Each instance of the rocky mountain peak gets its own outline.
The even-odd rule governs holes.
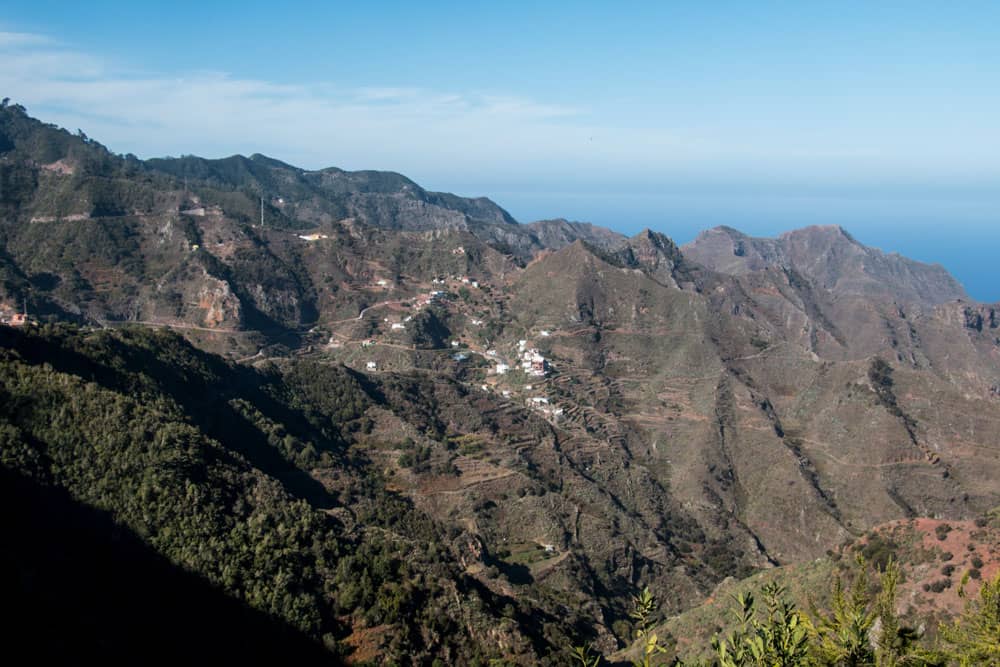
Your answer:
[[[968,298],[962,286],[941,266],[922,263],[901,256],[865,246],[839,225],[808,227],[784,233],[776,238],[761,238],[751,237],[729,227],[718,227],[702,233],[692,242],[681,248],[685,257],[715,271],[732,275],[742,275],[774,268],[792,269],[820,287],[839,295],[873,297],[931,306],[958,298]]]
[[[653,231],[647,228],[627,240],[618,249],[616,254],[625,265],[642,269],[645,273],[658,282],[666,286],[677,287],[678,282],[675,276],[676,269],[683,263],[683,256],[674,242],[664,234]]]

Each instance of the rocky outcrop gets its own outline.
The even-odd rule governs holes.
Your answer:
[[[921,263],[895,254],[864,246],[839,226],[813,226],[785,233],[774,239],[754,238],[728,227],[719,227],[703,232],[692,242],[683,246],[682,251],[689,259],[721,273],[740,275],[772,268],[793,269],[821,287],[837,294],[893,300],[930,306],[957,299],[969,299],[962,286],[941,266]]]

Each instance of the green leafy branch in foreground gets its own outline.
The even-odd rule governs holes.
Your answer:
[[[793,605],[784,600],[785,588],[779,584],[772,582],[764,587],[763,596],[767,612],[763,621],[757,618],[756,601],[751,593],[736,596],[737,607],[738,629],[726,639],[714,638],[713,647],[718,657],[718,664],[722,667],[741,667],[745,665],[789,666],[802,664],[807,660],[809,652],[809,622]]]
[[[970,575],[964,576],[960,594],[966,601],[965,611],[958,619],[940,626],[940,639],[937,647],[925,648],[918,645],[921,633],[901,623],[895,611],[900,569],[891,559],[873,582],[864,558],[859,557],[849,587],[838,577],[834,582],[829,610],[818,610],[814,605],[807,615],[785,599],[786,589],[773,581],[761,590],[762,606],[751,592],[733,596],[736,628],[724,638],[717,635],[712,640],[714,657],[706,662],[666,658],[671,652],[651,629],[657,608],[655,598],[647,588],[633,598],[633,610],[629,615],[636,623],[641,658],[631,662],[634,667],[651,667],[667,665],[678,667],[969,667],[984,665],[1000,667],[1000,573],[983,584],[976,599],[969,598],[965,590]],[[574,664],[595,667],[601,664],[601,656],[592,653],[589,646],[574,647]]]
[[[601,655],[594,653],[592,647],[588,644],[573,647],[570,650],[571,657],[573,664],[583,667],[599,667],[602,661]]]
[[[633,667],[652,667],[655,656],[669,653],[668,649],[660,643],[656,633],[650,632],[657,606],[654,596],[646,586],[639,595],[633,597],[633,609],[629,615],[635,622],[637,627],[636,634],[638,639],[642,640],[642,660],[633,661]]]

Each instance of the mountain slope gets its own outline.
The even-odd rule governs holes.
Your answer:
[[[262,332],[268,337],[289,335],[312,326],[334,310],[369,306],[362,288],[379,280],[414,274],[425,280],[443,271],[485,275],[505,269],[502,253],[521,263],[544,247],[530,227],[519,225],[492,201],[425,191],[407,178],[390,172],[305,171],[260,155],[210,160],[192,157],[143,161],[113,154],[95,141],[40,123],[16,105],[0,108],[0,136],[6,149],[0,153],[0,269],[5,277],[0,298],[19,303],[28,297],[32,312],[92,322],[142,321],[226,331]],[[251,349],[262,340],[251,335],[215,343]],[[457,254],[441,256],[427,251],[443,242]],[[582,228],[564,233],[597,236],[600,232]]]
[[[931,306],[957,299],[969,300],[964,290],[940,265],[927,265],[896,255],[863,246],[839,226],[805,228],[785,233],[775,239],[751,238],[731,228],[719,227],[703,232],[693,241],[682,248],[685,256],[719,272],[739,275],[771,268],[792,269],[808,277],[820,287],[840,294],[879,299],[888,299]]]
[[[304,171],[263,156],[140,161],[33,120],[17,107],[0,112],[0,314],[24,302],[44,326],[0,333],[4,465],[120,522],[149,548],[241,601],[354,659],[465,662],[492,655],[523,664],[561,664],[567,644],[589,641],[608,654],[635,637],[628,615],[631,597],[647,585],[662,592],[670,614],[696,606],[724,579],[812,559],[880,524],[924,515],[967,521],[999,504],[1000,317],[995,306],[959,301],[962,289],[941,270],[863,247],[839,228],[799,230],[774,240],[749,238],[731,229],[712,230],[684,249],[650,229],[629,238],[586,224],[558,220],[519,225],[491,202],[425,191],[401,175],[385,172]],[[141,330],[137,327],[169,327],[185,337]]]
[[[5,650],[8,655],[23,655],[45,664],[167,665],[238,661],[248,664],[262,664],[291,659],[298,664],[329,665],[341,662],[314,640],[264,614],[251,609],[189,572],[181,569],[148,546],[138,535],[114,521],[110,515],[82,505],[61,489],[22,476],[0,466],[0,500],[7,509],[2,524],[4,536],[0,550],[6,604],[19,612],[8,621]]]
[[[428,192],[398,173],[369,171],[349,172],[334,168],[312,171],[304,170],[258,154],[248,157],[240,156],[211,160],[190,156],[179,158],[153,159],[145,162],[149,168],[180,179],[211,184],[217,187],[258,192],[284,215],[294,219],[319,224],[353,216],[380,228],[415,231],[444,228],[468,229],[477,226],[517,224],[508,213],[486,198],[468,199],[445,193]]]
[[[174,565],[195,574],[229,596],[338,651],[369,652],[412,659],[435,655],[453,662],[503,652],[536,661],[527,614],[543,620],[545,611],[529,608],[503,621],[491,614],[502,608],[501,598],[462,573],[463,531],[445,532],[401,498],[384,490],[364,451],[348,448],[371,399],[352,376],[335,369],[293,368],[285,378],[234,367],[195,350],[175,336],[137,331],[90,333],[60,328],[28,335],[1,328],[0,391],[2,397],[0,459],[5,467],[105,514]],[[477,638],[462,635],[497,626],[503,630]]]
[[[614,427],[605,437],[623,437],[633,460],[662,470],[675,500],[696,510],[700,526],[709,533],[724,520],[749,530],[768,557],[781,562],[817,555],[840,539],[879,522],[914,514],[959,517],[987,510],[997,498],[988,481],[998,470],[992,447],[975,441],[998,437],[989,406],[996,400],[991,378],[1000,376],[995,341],[988,343],[974,325],[990,317],[968,315],[972,328],[944,321],[940,310],[913,318],[896,306],[851,302],[854,307],[882,314],[849,330],[838,311],[811,300],[826,291],[805,287],[780,270],[733,278],[703,272],[686,290],[656,281],[640,269],[631,269],[577,244],[531,264],[514,287],[518,330],[553,332],[543,346],[558,371],[604,386],[610,397],[595,406]],[[908,333],[906,340],[891,339],[883,331],[888,322]],[[950,356],[937,343],[945,329],[955,337]],[[940,420],[940,410],[976,417],[971,421]]]
[[[725,636],[735,628],[734,597],[740,594],[759,594],[767,583],[779,583],[787,592],[787,598],[816,621],[816,609],[828,614],[837,579],[849,587],[857,572],[857,557],[865,558],[869,582],[878,580],[878,571],[885,568],[890,559],[900,567],[902,575],[897,591],[895,612],[905,625],[919,630],[918,643],[925,649],[933,649],[940,625],[962,612],[964,599],[975,599],[983,582],[992,580],[1000,568],[1000,532],[995,514],[968,521],[947,521],[928,519],[897,521],[877,526],[858,539],[846,542],[822,557],[811,561],[767,571],[741,581],[729,580],[720,585],[704,603],[681,614],[667,619],[656,627],[657,633],[685,659],[712,659],[711,641],[714,634]]]
[[[539,247],[552,250],[558,250],[578,240],[584,241],[599,247],[610,248],[625,240],[622,235],[607,229],[587,223],[568,221],[564,219],[552,219],[532,222],[524,226],[537,238]]]

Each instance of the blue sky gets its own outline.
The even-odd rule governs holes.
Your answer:
[[[301,166],[388,169],[403,172],[429,188],[493,197],[521,220],[560,216],[593,221],[630,233],[648,225],[686,242],[701,228],[725,223],[758,235],[811,224],[840,223],[864,242],[948,267],[978,299],[1000,300],[1000,272],[992,258],[1000,229],[1000,2],[836,2],[400,3],[36,2],[0,5],[0,91],[45,120],[88,133],[115,150],[145,157],[194,153],[212,157],[259,151]]]

